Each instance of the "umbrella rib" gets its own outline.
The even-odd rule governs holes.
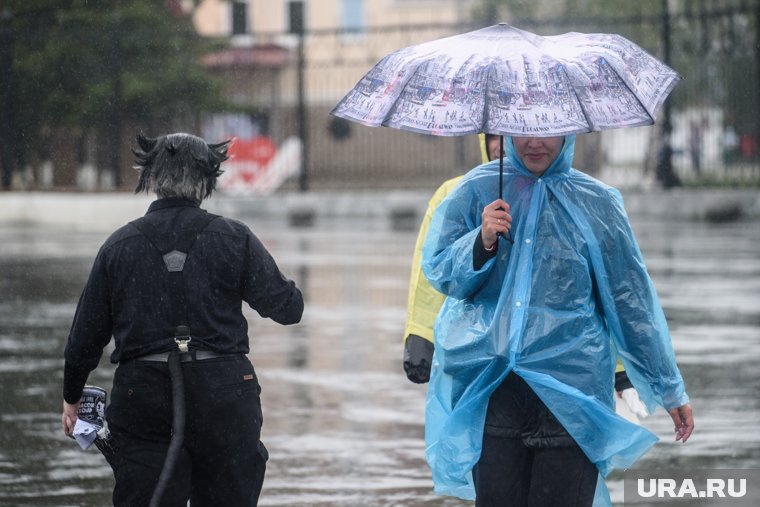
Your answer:
[[[632,89],[623,77],[619,75],[616,70],[615,74],[619,76],[621,81],[624,85],[630,94],[633,95],[636,100],[651,119],[653,125],[655,118],[653,112],[648,109],[638,96]]]
[[[584,102],[583,102],[573,86],[571,86],[571,77],[565,69],[565,75],[568,81],[568,89],[573,93],[576,98],[579,105],[583,113],[585,118],[587,119],[589,128],[588,132],[595,131],[596,124],[592,124],[592,119],[589,115],[589,112],[585,106]],[[563,66],[568,69],[569,67],[566,62]]]
[[[641,100],[638,94],[634,92],[634,91],[625,78],[625,76],[620,74],[613,66],[608,63],[615,72],[615,75],[619,76],[620,80],[625,86],[630,93],[636,100],[651,119],[651,124],[655,123],[656,112],[674,87],[678,82],[679,79],[677,74],[671,79],[666,88],[665,92],[660,95],[664,98],[656,104],[654,104],[651,112]]]
[[[489,99],[488,88],[494,68],[492,62],[489,66],[488,73],[485,82],[484,88],[483,115],[483,119],[481,129],[483,133],[490,133],[486,132],[486,128],[490,120],[489,115]]]
[[[656,104],[653,105],[653,113],[655,114],[650,113],[654,123],[657,110],[660,108],[671,92],[682,78],[678,73],[674,71],[675,73],[671,78],[669,83],[665,88],[664,92],[661,93]]]
[[[611,64],[609,59],[600,56],[597,58],[604,58],[604,64],[610,68],[619,79],[625,87],[628,92],[634,97],[641,107],[647,114],[651,119],[654,124],[654,116],[653,112],[649,110],[639,97],[634,91],[627,81],[624,75],[619,72],[615,65]]]
[[[400,101],[399,100],[407,90],[407,87],[422,66],[430,61],[422,57],[414,67],[412,71],[408,73],[407,77],[400,86],[399,94],[380,123],[383,126],[388,126],[388,122],[391,120],[399,106]],[[431,55],[425,55],[428,57]]]
[[[654,124],[656,112],[680,79],[680,76],[671,69],[670,70],[675,74],[671,78],[664,92],[660,94],[661,99],[657,103],[653,105],[651,110],[644,104],[639,96],[629,84],[626,78],[626,74],[619,72],[617,65],[613,65],[612,61],[608,59],[605,59],[605,63],[615,74],[622,81],[626,88],[646,112]],[[653,58],[648,52],[642,50],[643,53]],[[616,38],[620,38],[618,35]]]

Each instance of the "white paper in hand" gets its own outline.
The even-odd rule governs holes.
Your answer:
[[[80,418],[78,418],[72,434],[75,439],[82,449],[86,450],[92,445],[96,438],[99,427],[96,426]]]

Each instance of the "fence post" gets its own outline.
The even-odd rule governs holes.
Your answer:
[[[301,152],[301,170],[299,176],[299,191],[306,192],[309,188],[309,170],[308,166],[309,162],[307,114],[305,99],[305,50],[304,46],[305,32],[303,25],[298,27],[298,54],[297,71],[298,93],[298,106],[297,110],[298,132],[302,143]]]
[[[121,41],[121,14],[117,8],[112,14],[112,24],[110,38],[109,72],[111,73],[112,81],[111,86],[112,100],[108,114],[110,126],[109,131],[110,163],[114,189],[119,190],[122,184],[121,171],[121,157],[122,127],[121,114],[122,88],[120,63]]]
[[[672,156],[671,135],[672,129],[670,100],[666,100],[663,107],[662,142],[662,146],[658,157],[656,174],[658,179],[665,189],[680,185],[680,182],[673,170],[672,163]],[[671,51],[670,25],[671,21],[669,7],[669,0],[662,0],[662,30],[661,34],[663,47],[663,62],[670,67]]]
[[[2,165],[2,189],[10,190],[15,163],[14,143],[16,134],[13,130],[13,120],[12,76],[14,37],[12,24],[13,16],[12,11],[7,6],[0,14],[0,165]]]
[[[758,124],[758,112],[760,112],[760,29],[760,0],[755,1],[755,42],[754,46],[755,52],[755,66],[758,80],[756,86],[757,95],[755,107],[756,109],[755,120],[754,124],[755,146],[760,148],[760,127]],[[752,157],[757,161],[757,150],[755,149]]]

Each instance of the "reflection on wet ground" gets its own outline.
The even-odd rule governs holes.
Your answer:
[[[424,459],[423,426],[425,388],[408,382],[401,368],[401,346],[410,258],[415,232],[392,232],[382,225],[339,223],[328,229],[289,229],[253,222],[252,226],[283,269],[303,287],[308,304],[302,324],[286,328],[264,321],[250,310],[252,357],[262,384],[265,422],[262,436],[271,454],[260,506],[464,506],[472,503],[435,496]],[[669,319],[679,362],[695,409],[697,432],[686,446],[672,442],[671,421],[661,410],[644,422],[663,439],[636,468],[760,468],[760,229],[752,222],[712,225],[694,222],[635,221],[634,226]],[[61,354],[78,296],[93,258],[106,234],[5,226],[0,228],[0,392],[4,407],[0,417],[0,505],[70,506],[109,506],[112,481],[110,470],[96,450],[84,452],[60,433]],[[89,381],[109,389],[113,367],[104,359]],[[622,501],[621,474],[613,474],[609,481],[614,501]]]

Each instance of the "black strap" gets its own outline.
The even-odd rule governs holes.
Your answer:
[[[195,241],[203,230],[214,220],[220,216],[205,212],[196,215],[186,230],[173,242],[170,235],[163,234],[144,217],[130,222],[137,230],[141,232],[161,255],[167,270],[175,336],[187,336],[191,334],[188,324],[187,306],[183,272],[185,262]]]
[[[180,356],[178,350],[174,350],[169,353],[168,366],[170,374],[172,389],[173,416],[172,423],[172,433],[166,456],[157,483],[148,507],[157,507],[161,505],[162,498],[168,486],[172,480],[183,444],[186,424],[186,408],[184,378],[180,362]]]

